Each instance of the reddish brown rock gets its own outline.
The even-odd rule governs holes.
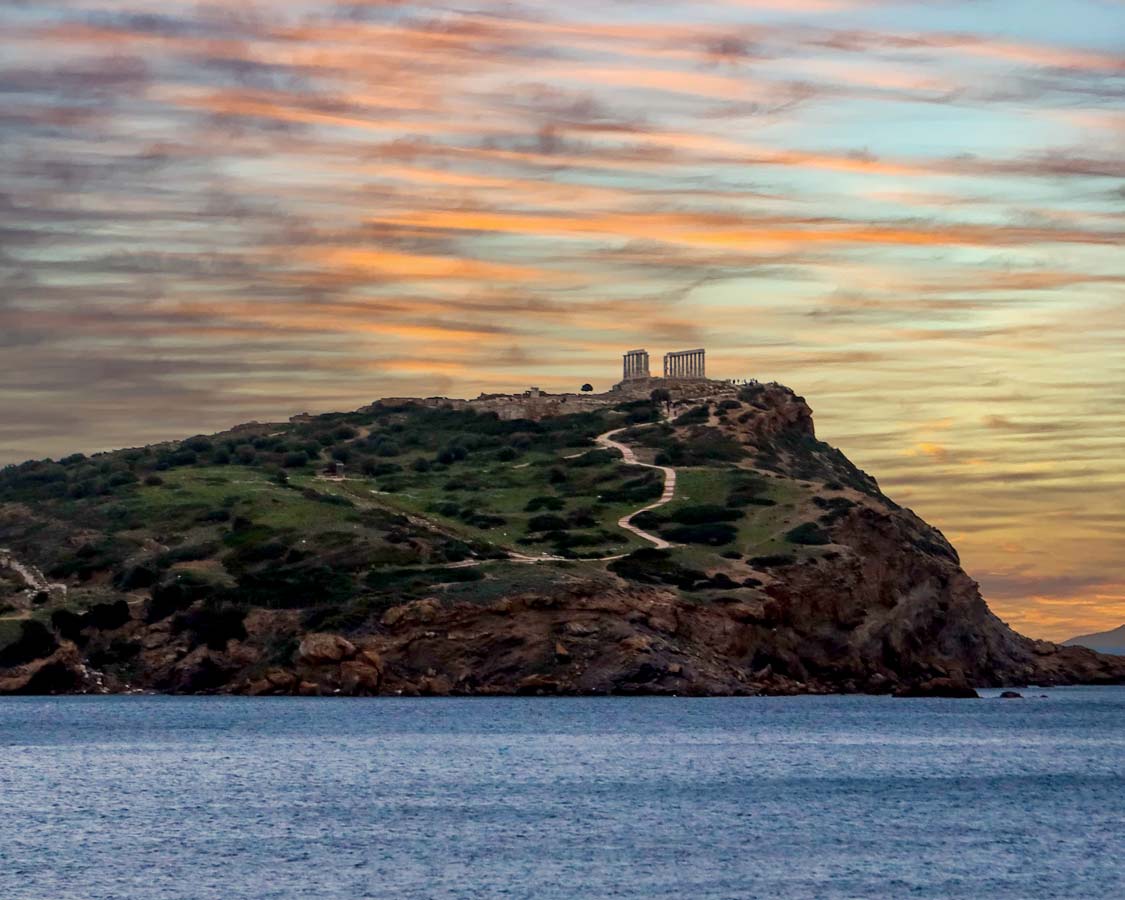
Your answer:
[[[334,663],[349,659],[356,654],[356,646],[339,635],[319,633],[305,635],[298,647],[298,656],[300,661],[312,665],[320,665]]]

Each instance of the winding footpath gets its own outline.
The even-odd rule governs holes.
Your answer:
[[[627,428],[619,428],[596,437],[596,443],[602,448],[617,450],[621,453],[626,464],[660,470],[665,476],[664,487],[661,498],[655,502],[619,519],[618,526],[653,544],[658,549],[668,549],[673,545],[657,535],[647,532],[632,524],[632,519],[642,513],[662,507],[674,499],[676,484],[676,473],[673,468],[646,463],[638,460],[632,448],[613,439],[615,435],[627,430]]]

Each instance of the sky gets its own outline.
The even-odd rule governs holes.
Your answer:
[[[878,478],[886,493],[944,531],[997,614],[1028,635],[1058,639],[1125,623],[1125,1],[885,2],[870,0],[323,2],[214,3],[126,0],[0,0],[0,463],[148,443],[301,412],[351,409],[383,396],[473,396],[482,391],[607,387],[619,378],[623,351],[707,348],[711,376],[781,381],[809,399],[820,435]]]

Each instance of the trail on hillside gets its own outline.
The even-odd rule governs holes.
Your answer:
[[[669,542],[658,536],[645,531],[632,524],[632,519],[642,513],[662,507],[674,499],[676,484],[676,473],[674,468],[646,463],[638,460],[632,448],[613,439],[616,435],[629,429],[619,428],[598,436],[596,440],[597,444],[606,449],[614,449],[620,451],[626,464],[659,470],[664,473],[665,478],[663,494],[657,501],[619,519],[618,526],[651,543],[658,549],[667,549],[672,546]]]

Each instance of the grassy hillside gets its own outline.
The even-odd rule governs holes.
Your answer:
[[[247,678],[292,659],[299,636],[311,631],[356,635],[384,633],[389,610],[428,598],[446,606],[489,606],[507,598],[659,589],[692,606],[761,609],[781,574],[842,556],[833,526],[857,507],[895,511],[871,479],[813,436],[808,406],[785,388],[753,386],[682,401],[671,408],[643,399],[589,412],[538,421],[502,421],[492,414],[406,403],[271,425],[253,425],[169,444],[11,466],[0,471],[0,547],[40,570],[53,589],[30,592],[13,571],[0,568],[0,667],[19,664],[67,639],[75,642],[93,666],[127,683],[155,666],[175,668],[202,646],[216,652],[253,645]],[[626,464],[617,451],[599,448],[596,436],[619,429],[642,461],[675,467],[678,487],[671,503],[635,517],[634,524],[674,545],[661,551],[617,523],[661,497],[665,481],[661,470]],[[951,549],[919,523],[915,546],[956,562]]]

